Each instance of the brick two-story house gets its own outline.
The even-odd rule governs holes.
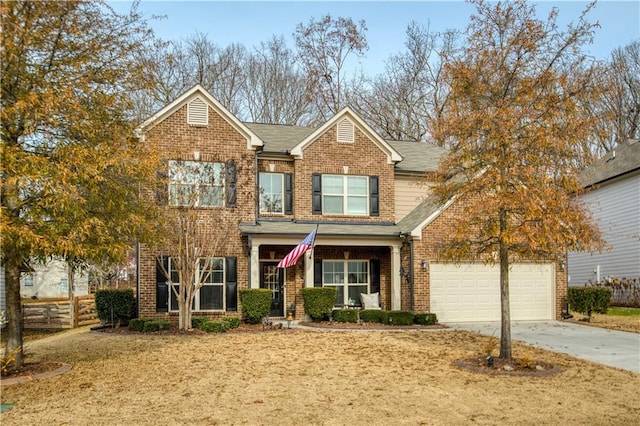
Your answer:
[[[458,214],[463,214],[463,202],[457,200],[438,207],[429,194],[436,177],[438,163],[445,150],[425,143],[384,140],[349,108],[345,108],[317,129],[302,127],[241,122],[200,86],[196,86],[140,126],[140,138],[162,150],[171,168],[171,160],[208,163],[214,171],[216,165],[239,164],[237,176],[221,173],[228,182],[221,182],[217,197],[209,197],[209,205],[200,205],[204,215],[217,209],[233,209],[240,224],[228,237],[228,244],[218,255],[219,277],[203,289],[207,296],[197,298],[195,309],[198,315],[237,315],[239,311],[238,288],[269,288],[273,291],[272,316],[283,316],[287,307],[294,303],[299,319],[303,312],[302,287],[332,286],[338,289],[337,306],[360,304],[360,293],[379,293],[383,308],[435,312],[441,321],[496,320],[500,318],[498,268],[471,261],[460,265],[438,262],[435,245],[444,238],[444,225]],[[521,263],[513,266],[511,277],[512,319],[554,319],[560,316],[566,293],[566,273],[562,266],[549,263]],[[139,250],[139,316],[176,318],[176,307],[163,275],[158,270],[156,253],[142,245]],[[278,262],[317,226],[316,245],[293,266],[283,270],[276,267]]]

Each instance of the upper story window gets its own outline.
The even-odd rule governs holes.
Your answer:
[[[323,214],[368,215],[368,178],[364,176],[324,175],[322,177],[323,199]]]
[[[284,175],[281,173],[260,173],[259,179],[260,181],[260,213],[283,213],[284,185]]]
[[[260,173],[259,177],[260,193],[260,213],[293,214],[293,175],[290,173]]]
[[[187,161],[172,161],[168,161],[169,169],[169,204],[173,206],[224,206],[225,178],[225,167],[223,163]]]

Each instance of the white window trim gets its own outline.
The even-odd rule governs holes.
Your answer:
[[[322,184],[322,214],[325,215],[348,216],[369,216],[370,210],[370,198],[369,177],[360,175],[351,175],[329,174],[321,174]],[[366,185],[366,195],[349,195],[347,191],[349,178],[361,178],[365,179]],[[324,196],[332,196],[334,197],[342,195],[343,199],[343,213],[327,212],[325,210],[326,205]],[[326,177],[342,177],[342,194],[327,193],[325,190],[324,179]],[[366,198],[366,211],[363,213],[348,213],[348,201],[349,197]]]
[[[200,288],[197,292],[194,298],[194,307],[191,312],[226,312],[226,263],[224,257],[209,257],[213,259],[221,259],[223,267],[223,275],[221,283],[204,284],[203,287],[208,286],[222,286],[222,309],[200,309]],[[174,309],[172,308],[175,297],[171,285],[180,285],[180,283],[171,282],[169,292],[168,308],[169,312],[179,312],[179,309]],[[169,256],[168,261],[168,272],[171,277],[173,259]],[[198,259],[198,265],[200,265],[200,261],[208,258],[204,257]],[[197,271],[196,276],[200,273]]]
[[[262,188],[260,185],[260,191],[259,210],[260,214],[280,215],[284,215],[285,209],[285,191],[284,184],[285,186],[284,177],[284,173],[272,172],[259,172],[259,182],[262,175],[280,175],[281,182],[281,186],[282,190],[280,194],[281,198],[281,210],[282,211],[278,212],[263,210],[262,203]]]
[[[168,160],[169,174],[169,180],[167,190],[169,205],[175,207],[189,207],[189,204],[179,204],[176,199],[173,199],[171,189],[171,185],[186,185],[173,180],[170,175],[172,164],[177,164],[181,163],[186,164],[210,164],[212,165],[219,164],[221,168],[221,182],[212,185],[210,184],[205,184],[195,183],[188,186],[200,186],[212,188],[221,188],[221,204],[217,205],[201,204],[202,197],[200,189],[196,192],[198,196],[192,207],[217,208],[225,207],[226,194],[225,192],[226,188],[225,179],[225,164],[221,162],[206,162],[186,160]]]
[[[366,293],[368,294],[371,289],[371,277],[369,260],[363,259],[352,259],[348,260],[342,259],[322,259],[322,287],[344,287],[342,306],[349,304],[345,302],[345,298],[348,298],[348,287],[353,286],[362,286],[366,285],[367,289]],[[325,262],[338,263],[344,263],[343,274],[343,283],[324,283],[324,266]],[[366,263],[367,283],[348,283],[348,263]],[[357,303],[361,303],[358,299]]]

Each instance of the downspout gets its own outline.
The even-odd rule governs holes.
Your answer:
[[[140,245],[139,241],[136,245],[136,306],[137,318],[140,318]],[[157,292],[157,286],[156,289]]]
[[[409,274],[407,278],[408,279],[410,294],[410,311],[413,312],[415,307],[414,300],[414,257],[413,238],[408,239],[410,255],[409,256]]]

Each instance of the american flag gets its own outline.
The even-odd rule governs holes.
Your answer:
[[[310,234],[306,236],[304,240],[299,244],[278,263],[278,268],[286,268],[295,265],[300,257],[306,252],[312,248],[316,234],[317,228],[310,233]]]

